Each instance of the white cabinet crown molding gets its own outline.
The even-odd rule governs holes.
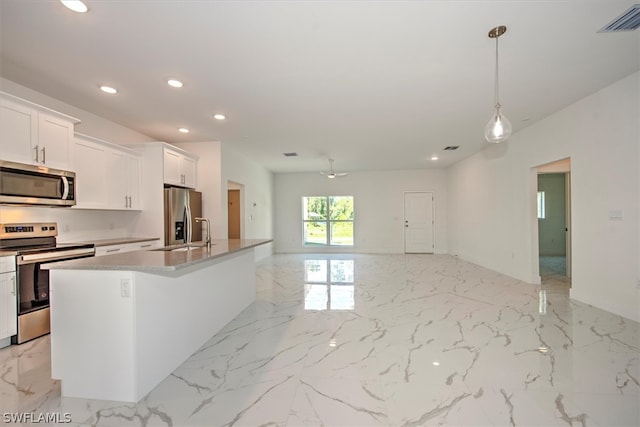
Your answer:
[[[84,134],[78,132],[74,132],[74,137],[86,140],[92,142],[100,144],[135,156],[140,156],[140,152],[135,150],[129,145],[119,144],[107,141],[94,137]]]
[[[40,112],[43,112],[71,122],[75,125],[81,123],[81,120],[73,116],[52,109],[17,96],[11,94],[6,92],[0,91],[0,97],[11,101],[21,103],[24,105],[37,110]]]

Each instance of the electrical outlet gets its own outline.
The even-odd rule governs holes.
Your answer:
[[[130,281],[129,279],[121,279],[121,297],[126,298],[130,298],[131,294]]]

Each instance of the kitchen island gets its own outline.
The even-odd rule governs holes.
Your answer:
[[[212,241],[212,246],[170,247],[47,264],[50,271],[51,347],[52,378],[61,380],[62,396],[135,402],[141,399],[255,299],[255,263],[254,248],[272,240],[221,240]]]

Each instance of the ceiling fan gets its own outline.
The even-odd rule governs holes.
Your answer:
[[[330,171],[328,172],[320,172],[321,175],[325,176],[330,179],[331,179],[348,175],[348,173],[344,172],[339,173],[335,172],[333,168],[333,164],[334,160],[330,158],[328,159],[330,166]]]

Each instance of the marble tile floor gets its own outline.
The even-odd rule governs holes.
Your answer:
[[[69,426],[541,426],[640,426],[640,327],[637,323],[569,299],[566,286],[546,281],[541,286],[531,285],[446,255],[342,255],[275,255],[257,265],[257,300],[137,404],[60,397],[60,383],[50,379],[48,336],[0,351],[0,404],[5,424],[7,413],[29,413],[35,417],[52,414],[70,420]]]

